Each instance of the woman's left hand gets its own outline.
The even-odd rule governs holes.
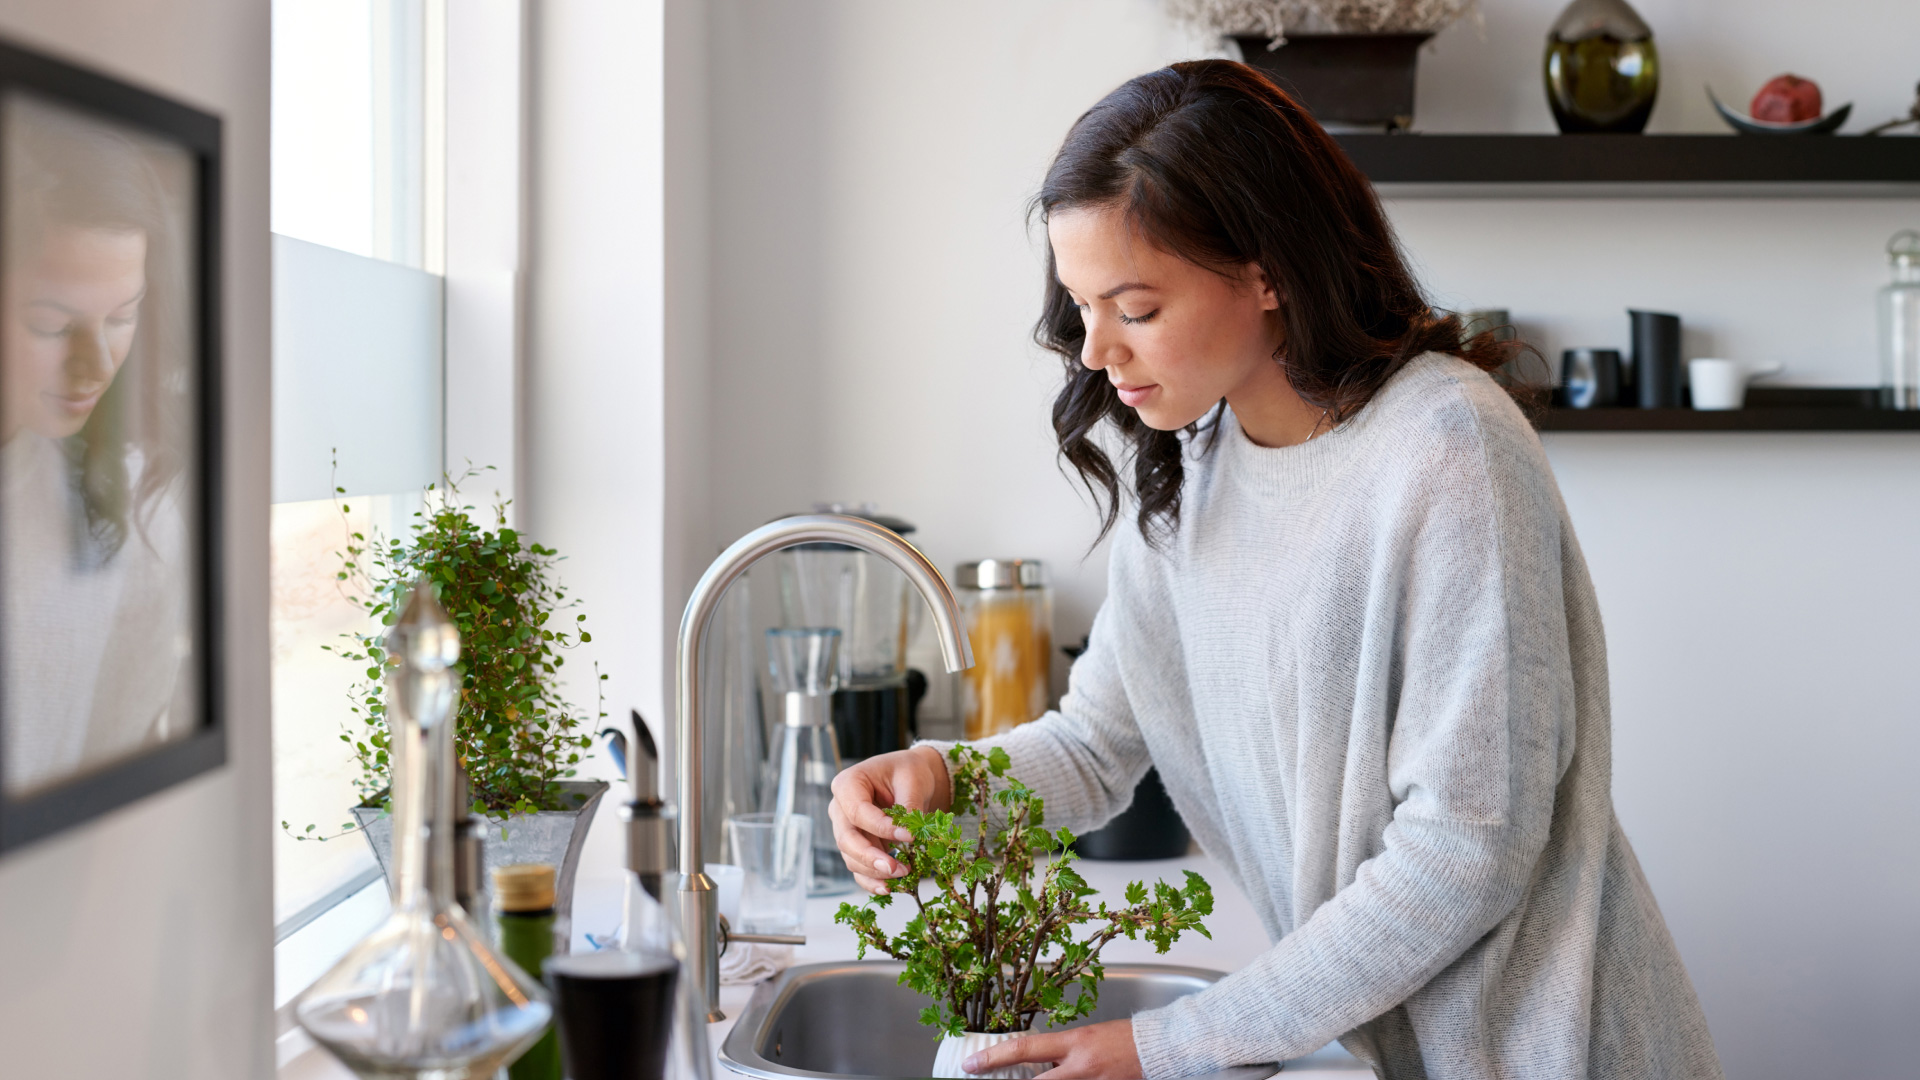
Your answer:
[[[1135,1048],[1130,1020],[1118,1020],[1057,1032],[1029,1035],[1004,1042],[973,1054],[962,1062],[963,1071],[976,1074],[1019,1063],[1053,1063],[1056,1067],[1040,1074],[1039,1080],[1066,1080],[1070,1078],[1096,1078],[1100,1080],[1140,1080],[1142,1070]]]

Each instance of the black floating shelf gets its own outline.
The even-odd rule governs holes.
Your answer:
[[[1920,197],[1920,136],[1552,135],[1353,134],[1336,136],[1356,165],[1389,197],[1582,196],[1787,196]]]
[[[1687,431],[1810,432],[1863,431],[1920,431],[1920,412],[1878,408],[1876,388],[1827,388],[1750,387],[1745,409],[1721,411],[1700,411],[1687,408],[1644,409],[1628,407],[1577,409],[1553,406],[1539,419],[1539,430],[1551,432]]]

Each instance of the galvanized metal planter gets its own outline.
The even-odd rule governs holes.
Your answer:
[[[557,867],[556,912],[570,918],[578,860],[597,805],[611,786],[605,781],[561,782],[564,798],[575,808],[512,816],[503,824],[493,819],[482,819],[485,870],[521,863],[544,863]],[[356,822],[369,844],[384,874],[391,874],[392,817],[382,808],[361,804],[351,809]]]

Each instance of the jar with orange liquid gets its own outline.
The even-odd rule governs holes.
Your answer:
[[[1041,716],[1049,707],[1052,640],[1052,604],[1041,562],[1030,559],[989,559],[959,565],[954,581],[973,650],[976,665],[959,674],[963,738],[973,740],[1001,733]]]

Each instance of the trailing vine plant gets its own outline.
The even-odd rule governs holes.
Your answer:
[[[565,701],[556,688],[565,650],[593,640],[553,569],[561,556],[506,525],[506,500],[493,505],[491,528],[476,520],[474,506],[460,502],[459,485],[486,470],[472,468],[429,488],[405,539],[349,530],[336,577],[348,599],[371,617],[371,629],[344,634],[341,646],[321,646],[362,670],[348,694],[349,715],[341,739],[349,745],[359,768],[354,784],[363,803],[384,805],[391,782],[389,733],[384,688],[386,669],[399,662],[386,653],[382,641],[415,581],[429,581],[460,633],[462,678],[454,735],[456,756],[469,780],[475,812],[499,819],[515,814],[571,809],[560,782],[573,776],[592,735],[584,712]],[[344,521],[351,510],[336,486],[336,499]],[[558,618],[572,611],[571,624]]]
[[[1009,758],[1000,747],[986,753],[958,744],[949,752],[954,796],[952,811],[888,810],[889,816],[912,835],[891,852],[908,870],[888,894],[841,905],[835,919],[855,930],[862,959],[870,948],[906,964],[898,982],[933,999],[919,1020],[943,1034],[1028,1031],[1038,1016],[1062,1025],[1092,1013],[1105,970],[1099,959],[1102,948],[1118,937],[1148,940],[1162,954],[1188,929],[1210,937],[1201,920],[1212,912],[1213,898],[1205,878],[1188,870],[1185,886],[1128,884],[1123,908],[1089,902],[1096,892],[1072,867],[1071,831],[1045,829],[1043,798],[1007,773]],[[879,912],[903,896],[917,908],[899,935],[888,936],[878,925]],[[1090,924],[1091,933],[1079,937],[1075,930]]]

